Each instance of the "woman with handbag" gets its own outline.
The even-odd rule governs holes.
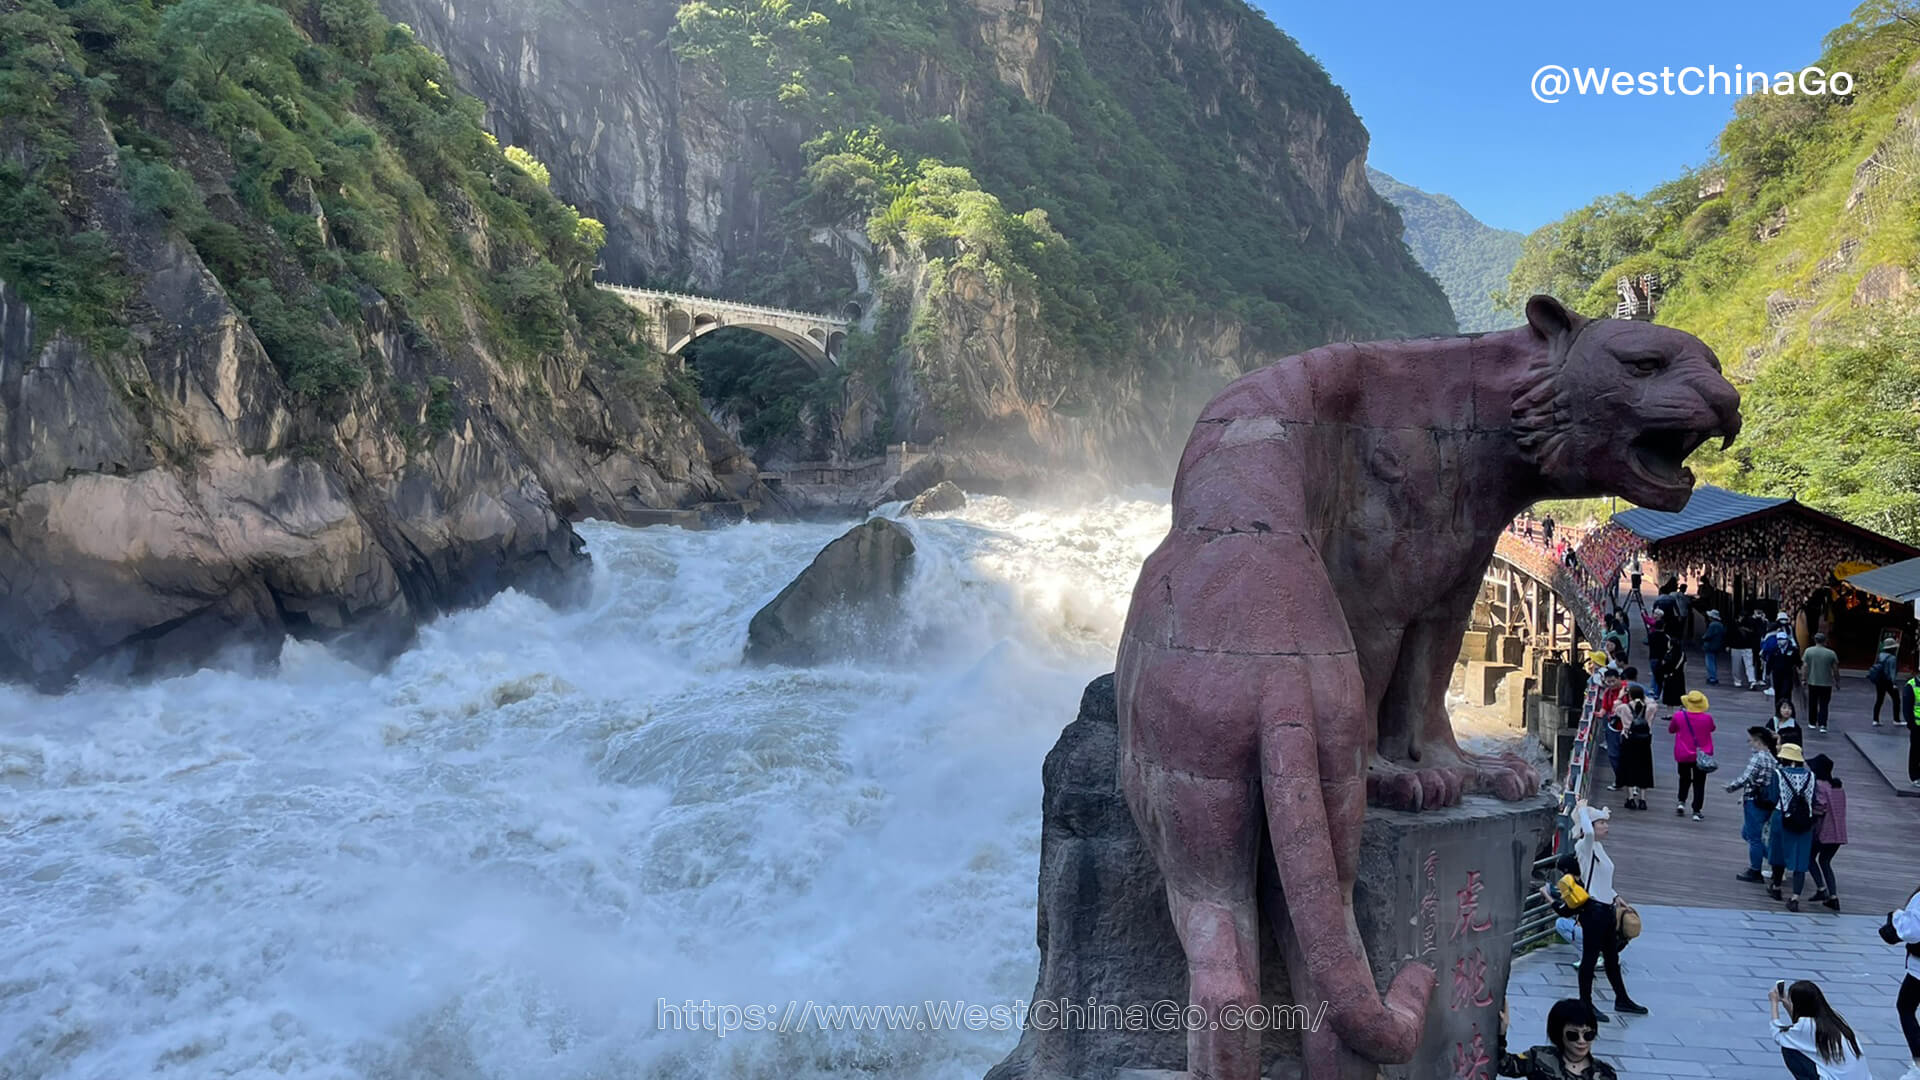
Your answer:
[[[1647,809],[1642,790],[1653,787],[1651,707],[1641,686],[1635,684],[1626,686],[1626,693],[1615,707],[1612,722],[1618,732],[1619,751],[1615,782],[1629,791],[1625,805],[1629,809]]]
[[[1716,729],[1713,717],[1707,711],[1709,703],[1705,695],[1697,690],[1686,693],[1680,700],[1681,707],[1670,716],[1669,732],[1675,735],[1674,752],[1679,779],[1679,792],[1675,815],[1685,814],[1688,791],[1692,788],[1692,816],[1695,821],[1701,821],[1707,774],[1718,768],[1713,756],[1712,732]]]
[[[1604,958],[1616,1008],[1624,1014],[1645,1015],[1648,1010],[1632,1000],[1625,987],[1619,957],[1621,943],[1619,920],[1621,903],[1613,885],[1614,865],[1602,842],[1608,830],[1609,810],[1595,810],[1583,802],[1576,807],[1574,828],[1575,854],[1585,874],[1585,888],[1589,897],[1577,910],[1583,937],[1582,957],[1578,971],[1580,999],[1591,1006],[1594,975],[1599,960]],[[1609,1018],[1596,1008],[1595,1015],[1599,1021],[1606,1022]]]

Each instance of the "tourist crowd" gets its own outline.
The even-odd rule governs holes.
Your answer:
[[[1723,671],[1732,691],[1764,694],[1770,705],[1766,722],[1745,728],[1740,762],[1716,779],[1741,801],[1740,834],[1747,865],[1735,875],[1794,913],[1806,903],[1839,912],[1842,902],[1835,862],[1848,842],[1847,789],[1832,756],[1806,752],[1806,737],[1828,732],[1840,659],[1821,632],[1803,649],[1789,617],[1756,610],[1727,617],[1732,598],[1699,582],[1695,592],[1674,578],[1662,583],[1651,605],[1643,599],[1643,569],[1632,533],[1610,526],[1571,537],[1556,522],[1523,517],[1514,523],[1514,536],[1555,557],[1556,587],[1577,592],[1605,633],[1587,657],[1588,678],[1599,683],[1594,716],[1609,767],[1609,791],[1624,792],[1624,809],[1645,812],[1655,781],[1654,732],[1663,729],[1671,738],[1677,816],[1705,821],[1708,777],[1719,770],[1709,689],[1722,686]],[[1560,933],[1580,948],[1576,997],[1555,1004],[1547,1020],[1547,1043],[1518,1054],[1506,1053],[1503,1012],[1500,1075],[1535,1078],[1614,1077],[1615,1071],[1597,1055],[1594,1038],[1609,1017],[1593,1003],[1593,979],[1603,965],[1619,1013],[1645,1014],[1626,989],[1619,953],[1639,933],[1638,915],[1614,887],[1614,863],[1605,846],[1612,811],[1578,800],[1555,884],[1540,889],[1557,914]],[[1870,1080],[1857,1036],[1815,982],[1777,983],[1768,995],[1773,1032],[1789,1075],[1798,1080]],[[1920,672],[1899,677],[1897,641],[1889,639],[1866,676],[1876,690],[1871,722],[1879,728],[1885,706],[1909,738],[1908,782],[1920,788]],[[1902,910],[1888,913],[1880,936],[1907,949],[1907,970],[1896,1002],[1913,1066],[1899,1080],[1920,1080],[1920,888]],[[1688,644],[1696,642],[1703,659],[1704,687],[1688,688]],[[1647,680],[1628,662],[1637,632],[1648,646]]]

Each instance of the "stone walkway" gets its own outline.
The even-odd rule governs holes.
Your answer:
[[[1878,940],[1879,917],[1843,914],[1813,921],[1783,912],[1703,908],[1640,906],[1645,930],[1621,956],[1628,991],[1651,1011],[1647,1017],[1616,1014],[1604,971],[1596,972],[1595,1004],[1614,1018],[1602,1027],[1595,1053],[1618,1069],[1621,1080],[1662,1080],[1697,1077],[1785,1078],[1787,1074],[1769,1027],[1767,993],[1775,979],[1813,978],[1859,1035],[1875,1080],[1896,1080],[1910,1064],[1893,1004],[1902,975],[1903,952]],[[1545,1014],[1556,999],[1577,996],[1577,952],[1569,945],[1556,945],[1516,959],[1509,983],[1509,1046],[1516,1050],[1545,1041]]]

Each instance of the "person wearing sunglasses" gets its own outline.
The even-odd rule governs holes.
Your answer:
[[[1577,999],[1564,999],[1555,1003],[1548,1012],[1547,1033],[1550,1045],[1538,1045],[1522,1053],[1509,1054],[1506,1050],[1507,1009],[1502,1006],[1497,1075],[1525,1080],[1618,1080],[1613,1066],[1593,1056],[1593,1044],[1599,1026],[1591,1006]]]

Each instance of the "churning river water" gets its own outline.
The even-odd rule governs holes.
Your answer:
[[[952,1030],[702,1031],[662,1010],[661,1001],[770,1006],[956,1002],[1003,1007],[1032,993],[1041,762],[1091,678],[1109,669],[1137,568],[1169,526],[1164,491],[1069,506],[979,496],[956,514],[907,521],[919,550],[909,591],[910,625],[862,662],[804,670],[742,666],[747,622],[846,524],[750,524],[711,532],[585,524],[595,588],[585,609],[560,613],[518,593],[434,622],[388,670],[374,675],[313,644],[290,643],[272,673],[214,671],[138,686],[88,686],[56,699],[0,687],[0,1078],[240,1077],[550,1080],[846,1077],[977,1080],[1019,1037],[1002,1024]]]

